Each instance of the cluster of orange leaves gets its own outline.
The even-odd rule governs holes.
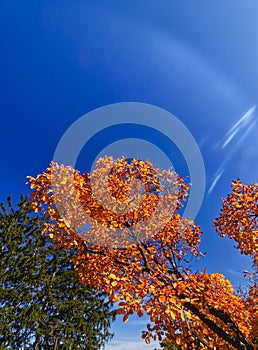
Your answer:
[[[258,184],[246,185],[242,183],[238,178],[236,181],[232,181],[232,193],[228,195],[227,199],[223,199],[223,206],[219,218],[215,220],[215,226],[217,231],[221,237],[228,235],[229,238],[233,238],[238,243],[237,247],[243,254],[252,256],[254,260],[254,264],[258,267]]]
[[[130,163],[124,158],[115,161],[110,156],[98,160],[92,173],[81,174],[71,167],[54,163],[42,174],[30,178],[29,182],[32,188],[32,204],[35,211],[41,211],[50,219],[44,229],[57,244],[69,247],[77,245],[78,255],[73,263],[82,282],[99,288],[108,293],[111,300],[117,302],[119,306],[118,313],[123,314],[123,321],[127,322],[129,314],[137,313],[139,317],[148,314],[150,321],[142,335],[146,343],[150,343],[151,338],[159,340],[170,339],[183,349],[236,349],[227,340],[227,335],[234,340],[251,344],[250,349],[255,349],[252,339],[258,336],[257,323],[257,282],[253,283],[247,298],[236,294],[230,282],[220,273],[209,274],[205,271],[194,273],[187,268],[188,258],[202,256],[199,247],[201,233],[200,228],[192,220],[184,218],[178,213],[188,193],[189,187],[173,171],[154,168],[151,163],[133,159]],[[257,268],[257,186],[243,186],[239,180],[233,183],[233,193],[225,202],[220,216],[215,222],[216,228],[221,235],[227,234],[238,242],[238,248],[244,253],[252,256]]]

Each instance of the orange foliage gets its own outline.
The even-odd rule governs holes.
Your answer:
[[[95,170],[90,174],[81,174],[71,167],[52,163],[45,173],[29,178],[32,189],[32,203],[35,211],[42,211],[51,220],[44,230],[60,244],[70,247],[76,245],[79,253],[74,263],[82,282],[93,285],[107,292],[112,300],[119,303],[119,313],[124,315],[122,320],[126,323],[130,314],[137,313],[140,318],[145,312],[149,317],[151,322],[142,336],[148,344],[152,338],[160,340],[169,339],[184,349],[256,349],[251,340],[258,336],[257,321],[257,283],[254,275],[248,297],[237,295],[229,281],[221,274],[209,274],[205,271],[195,273],[189,270],[187,258],[202,256],[199,247],[201,233],[200,228],[191,220],[184,218],[178,213],[187,195],[188,187],[179,176],[169,170],[160,170],[152,167],[151,163],[134,159],[130,162],[123,158],[114,162],[111,156],[98,160]],[[254,258],[254,263],[257,267],[257,234],[258,198],[257,185],[247,186],[238,181],[232,183],[233,192],[225,202],[220,216],[215,222],[216,229],[223,237],[226,233],[238,243],[238,249]]]
[[[227,199],[223,199],[223,206],[220,217],[215,220],[215,226],[217,231],[222,237],[226,235],[230,238],[233,238],[238,244],[237,248],[244,254],[252,257],[256,266],[258,266],[258,184],[249,185],[243,184],[238,178],[236,181],[232,181],[232,193],[228,195]]]

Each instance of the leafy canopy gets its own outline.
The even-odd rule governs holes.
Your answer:
[[[150,163],[134,159],[129,162],[125,157],[115,162],[110,156],[98,160],[92,173],[81,174],[71,167],[53,163],[44,173],[29,179],[32,190],[32,204],[35,211],[41,211],[52,220],[45,228],[46,232],[60,244],[68,248],[77,247],[78,253],[72,261],[82,283],[91,284],[107,293],[111,301],[119,302],[119,313],[123,314],[123,321],[127,322],[129,314],[137,313],[140,318],[145,312],[149,317],[150,321],[142,335],[146,343],[150,343],[151,338],[169,342],[184,349],[256,349],[255,340],[258,335],[257,245],[258,185],[243,185],[240,180],[232,182],[232,192],[227,199],[223,199],[223,207],[220,216],[215,222],[216,229],[221,236],[227,235],[238,243],[237,249],[253,258],[254,273],[250,275],[251,281],[247,296],[237,294],[232,285],[221,273],[208,274],[205,270],[200,272],[190,271],[188,259],[195,259],[202,256],[199,247],[201,236],[200,227],[191,220],[182,217],[179,212],[190,188],[171,170],[161,171]]]

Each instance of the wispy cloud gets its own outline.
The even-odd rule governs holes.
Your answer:
[[[123,340],[115,341],[111,343],[105,347],[105,350],[148,350],[152,350],[156,347],[157,348],[159,348],[159,344],[157,343],[152,342],[151,344],[147,344],[143,341],[145,340],[132,341],[131,339],[126,338]]]
[[[242,274],[242,271],[237,271],[230,268],[228,268],[227,271],[229,274],[234,275],[238,275],[238,276]]]
[[[228,131],[219,141],[216,145],[215,148],[219,148],[224,149],[234,138],[240,131],[249,125],[251,124],[254,119],[255,115],[256,105],[254,105],[241,117],[239,119]]]
[[[131,326],[138,326],[136,327],[144,326],[144,330],[146,328],[146,324],[151,322],[149,320],[149,318],[148,317],[144,317],[140,319],[139,318],[135,319],[131,319],[131,321],[129,318],[128,325]]]
[[[237,137],[237,141],[233,147],[219,167],[211,179],[211,183],[207,193],[208,195],[212,192],[225,170],[232,156],[237,150],[241,144],[246,138],[255,125],[257,121],[255,118],[256,105],[254,105],[241,117],[239,119],[229,130],[221,139],[216,145],[215,148],[219,148],[220,150],[224,150],[231,142],[235,138]]]
[[[114,331],[115,335],[111,342],[107,346],[106,344],[105,350],[152,350],[156,348],[160,348],[159,342],[152,341],[149,345],[145,343],[145,341],[141,338],[142,330],[146,329],[147,323],[151,323],[147,314],[140,318],[136,315],[131,315],[127,323],[126,324],[122,323],[122,315],[118,315],[116,322],[117,323],[116,328],[110,331]]]
[[[215,187],[217,183],[221,177],[224,171],[224,169],[220,170],[222,171],[216,173],[216,175],[213,180],[208,190],[208,194],[210,194],[213,190]]]

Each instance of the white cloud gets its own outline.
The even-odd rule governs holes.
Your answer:
[[[141,338],[142,332],[146,327],[147,323],[151,323],[148,316],[144,315],[144,316],[140,318],[136,314],[130,315],[129,319],[127,323],[122,323],[122,315],[118,315],[117,320],[112,324],[111,330],[114,334],[114,338],[106,345],[105,350],[152,350],[160,347],[158,341],[154,342],[152,339],[149,345],[145,343],[144,339]]]
[[[239,119],[222,138],[217,144],[214,148],[219,148],[222,150],[226,148],[233,139],[237,136],[237,140],[213,176],[211,180],[211,183],[207,193],[208,196],[212,192],[225,170],[230,160],[237,150],[241,144],[246,138],[255,125],[257,121],[255,118],[255,114],[256,106],[254,105],[241,117]]]
[[[215,148],[219,148],[224,149],[234,138],[242,129],[251,124],[253,124],[254,119],[255,115],[256,105],[254,105],[241,117],[238,120],[228,131],[216,145]]]
[[[210,194],[212,192],[218,181],[222,175],[224,171],[224,170],[223,168],[220,172],[216,172],[215,176],[216,175],[215,177],[214,177],[212,182],[208,190],[208,194]]]
[[[146,350],[152,350],[156,348],[159,348],[159,343],[155,342],[151,342],[151,344],[147,344],[142,340],[132,341],[131,338],[124,338],[124,340],[115,341],[110,343],[110,344],[105,347],[105,350]]]
[[[144,330],[146,328],[146,324],[151,322],[149,320],[149,319],[145,314],[145,317],[141,318],[142,319],[136,318],[132,319],[128,321],[128,326],[135,326],[140,327],[138,326],[143,326]]]

